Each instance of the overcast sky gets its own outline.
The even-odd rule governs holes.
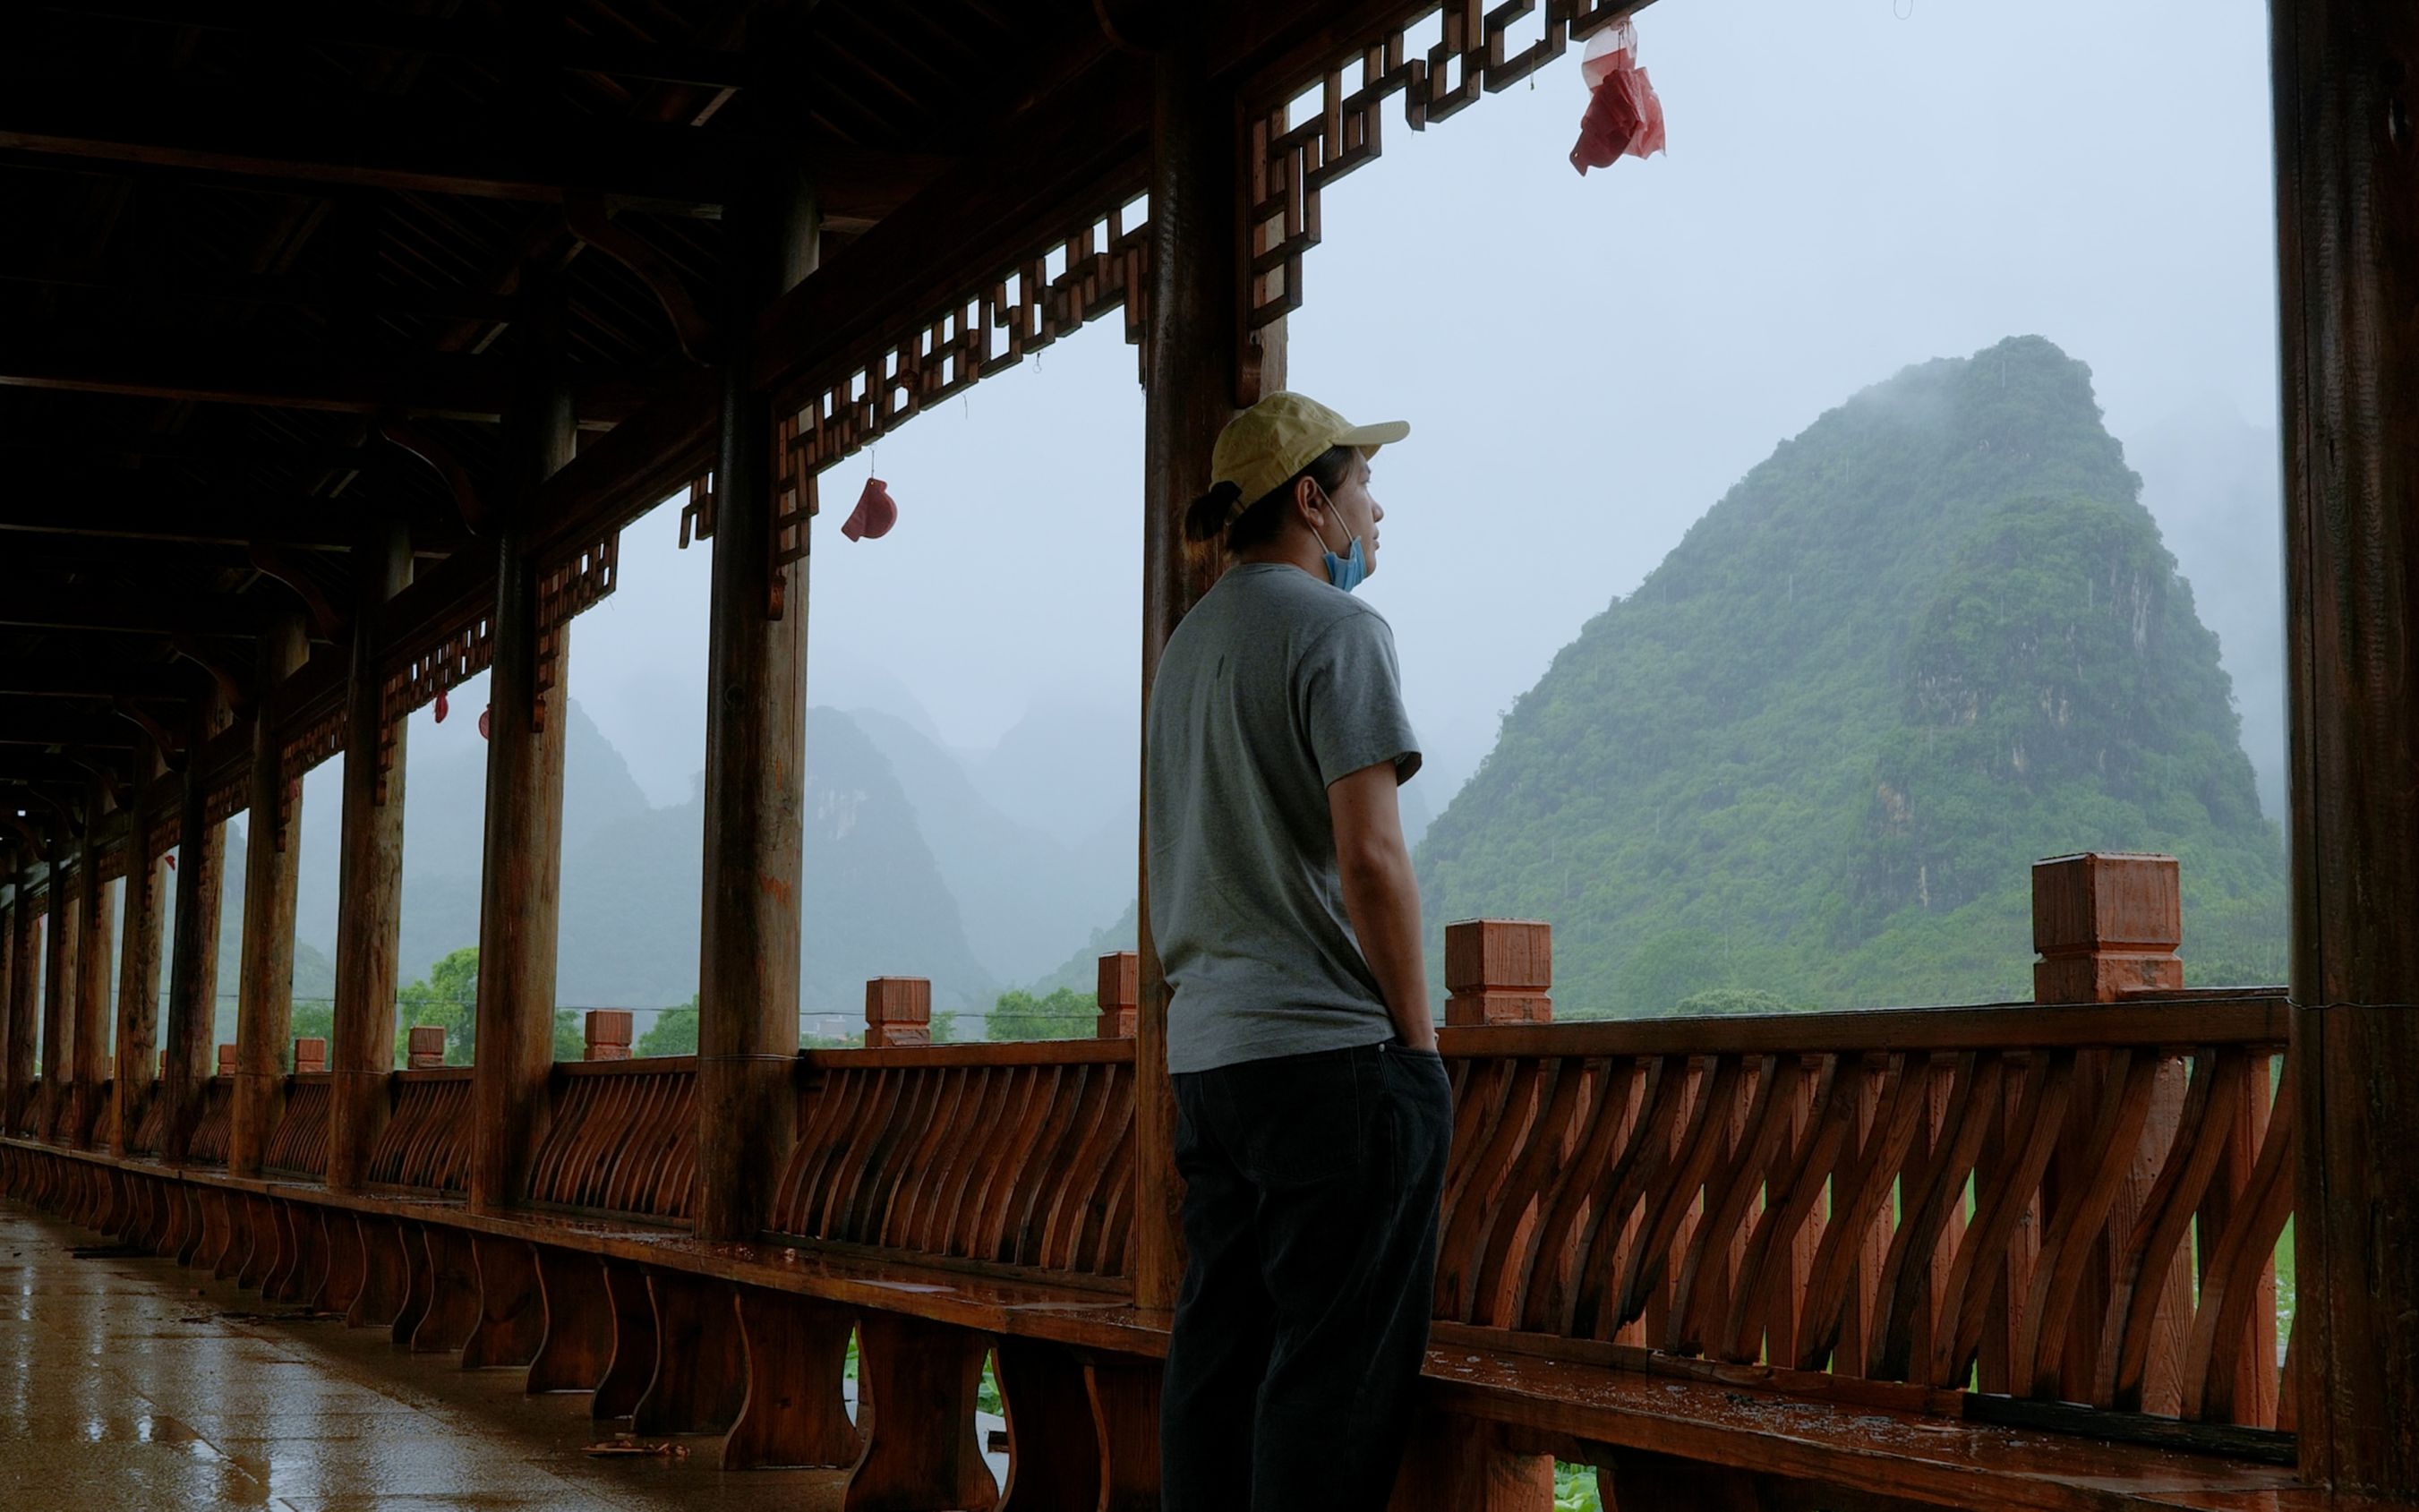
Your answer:
[[[1579,177],[1565,161],[1584,102],[1576,49],[1523,85],[1416,135],[1390,105],[1383,158],[1330,189],[1289,338],[1290,383],[1361,419],[1407,418],[1413,439],[1379,458],[1375,489],[1389,512],[1382,569],[1363,591],[1394,624],[1412,707],[1439,772],[1466,776],[1507,707],[1590,617],[1636,583],[1738,476],[1827,408],[1907,364],[2037,332],[2089,363],[2117,436],[2198,407],[2268,423],[2276,406],[2274,280],[2265,9],[2256,1],[1664,0],[1640,16],[1641,52],[1668,113],[1670,153]],[[1115,316],[951,401],[826,474],[812,576],[810,695],[816,702],[920,704],[950,745],[979,751],[1034,708],[1067,721],[1069,739],[1132,742],[1137,725],[1142,394]],[[624,532],[619,593],[577,624],[572,687],[658,804],[684,798],[701,762],[707,550],[675,551],[673,509]],[[888,482],[901,515],[887,539],[851,545],[836,530],[871,468]]]

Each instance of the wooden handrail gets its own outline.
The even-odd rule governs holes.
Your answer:
[[[2145,1043],[2258,1045],[2280,1049],[2287,1040],[2290,1007],[2282,988],[2252,988],[2076,1005],[2000,1004],[1976,1007],[1857,1010],[1827,1012],[1496,1025],[1441,1029],[1439,1042],[1447,1055],[1484,1057],[1551,1055],[1640,1056],[1678,1054],[1834,1052],[1886,1046],[1932,1052],[2024,1045],[2045,1049]]]

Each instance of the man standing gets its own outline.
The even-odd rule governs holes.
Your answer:
[[[1403,1450],[1431,1311],[1439,1204],[1452,1127],[1451,1093],[1430,1021],[1416,887],[1400,826],[1395,790],[1422,759],[1404,710],[1391,628],[1351,592],[1377,565],[1381,509],[1369,492],[1371,455],[1409,433],[1401,422],[1358,427],[1302,395],[1278,392],[1232,421],[1213,449],[1214,488],[1188,509],[1189,536],[1225,539],[1231,565],[1170,636],[1149,697],[1147,790],[1151,927],[1172,992],[1166,1029],[1188,1259],[1170,1341],[1162,1408],[1163,1505],[1170,1512],[1374,1512],[1384,1505]]]

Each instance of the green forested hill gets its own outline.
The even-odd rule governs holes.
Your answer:
[[[2170,851],[2183,859],[2187,968],[2193,980],[2281,980],[2286,906],[2281,840],[2259,810],[2219,656],[2097,409],[2087,368],[2039,337],[2021,337],[1964,359],[1925,363],[1859,393],[1780,447],[1703,517],[1637,592],[1594,618],[1506,717],[1496,749],[1427,834],[1418,858],[1430,925],[1476,915],[1540,917],[1556,924],[1556,996],[1564,1013],[1655,1014],[1699,992],[1729,987],[1821,1006],[1993,1000],[2029,994],[2029,862],[2084,848]]]

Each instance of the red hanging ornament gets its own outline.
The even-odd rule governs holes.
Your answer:
[[[891,530],[897,519],[897,505],[890,496],[883,480],[870,476],[854,509],[841,527],[842,535],[853,541],[868,538],[880,538]]]
[[[478,732],[483,739],[490,738],[490,724],[491,705],[484,708],[478,718],[477,725]]]
[[[173,854],[168,854],[163,858],[168,869],[173,872],[177,868],[177,856]]]
[[[449,710],[449,702],[446,690],[441,688],[437,693],[434,702],[434,721],[440,724],[446,719]]]
[[[1637,66],[1637,43],[1634,23],[1626,20],[1600,32],[1591,40],[1581,63],[1582,79],[1592,93],[1570,160],[1581,176],[1591,168],[1610,167],[1624,155],[1642,158],[1666,149],[1663,110],[1644,70]]]

